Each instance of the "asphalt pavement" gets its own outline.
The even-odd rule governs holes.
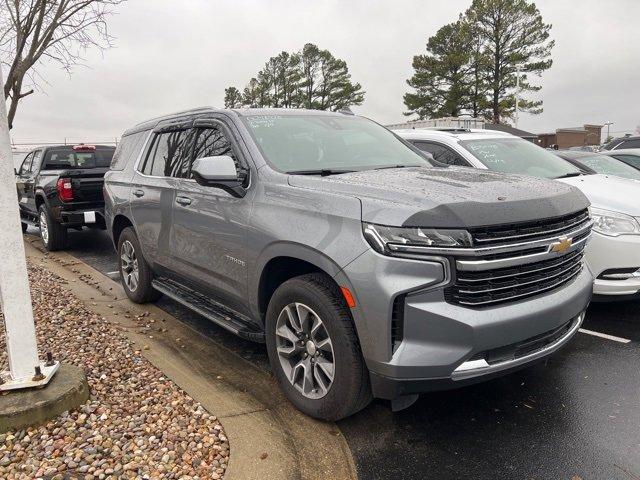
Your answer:
[[[640,307],[640,301],[631,302],[595,303],[589,307],[583,331],[565,348],[545,362],[502,378],[456,390],[422,395],[418,402],[404,411],[393,414],[384,401],[376,401],[360,413],[339,423],[353,454],[361,479],[524,479],[640,480]],[[198,315],[164,297],[156,305],[217,342],[222,343],[263,369],[269,370],[265,346],[239,339]],[[105,231],[70,232],[69,253],[106,275],[116,277],[116,255]]]

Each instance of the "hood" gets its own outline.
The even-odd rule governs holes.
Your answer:
[[[633,180],[620,177],[598,174],[593,174],[567,178],[559,181],[572,185],[580,189],[590,201],[593,206],[634,216],[640,216],[640,182]]]
[[[363,171],[324,177],[291,175],[288,182],[293,186],[330,192],[358,197],[362,203],[362,221],[395,226],[409,226],[466,228],[528,221],[565,215],[577,212],[588,206],[588,201],[578,190],[558,182],[517,175],[511,175],[468,168],[449,168],[412,167],[392,169]]]

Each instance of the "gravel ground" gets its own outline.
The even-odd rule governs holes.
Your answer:
[[[70,411],[43,426],[16,431],[0,435],[0,479],[102,479],[107,478],[178,479],[222,479],[229,457],[229,444],[220,423],[143,357],[139,349],[148,347],[132,343],[112,324],[91,312],[74,296],[63,288],[64,280],[38,266],[30,265],[29,270],[40,352],[52,351],[56,360],[84,367],[91,390],[91,398],[76,411]],[[0,335],[1,368],[6,368],[6,353],[4,335]]]

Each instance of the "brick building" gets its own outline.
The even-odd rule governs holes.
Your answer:
[[[555,145],[560,149],[564,149],[572,147],[585,146],[596,146],[601,144],[601,133],[602,125],[586,124],[582,127],[556,129],[555,133],[543,133],[538,135],[539,145],[546,148]]]

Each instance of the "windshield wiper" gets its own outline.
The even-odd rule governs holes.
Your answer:
[[[341,174],[350,173],[354,172],[356,170],[346,170],[324,169],[315,169],[311,170],[306,170],[290,171],[286,173],[296,175],[316,175],[325,176]]]
[[[378,167],[371,169],[374,170],[392,169],[399,168],[405,168],[409,166],[405,165],[402,165],[398,164],[396,165],[391,165]],[[420,166],[418,165],[412,165],[415,166]]]
[[[554,179],[558,179],[574,177],[583,175],[583,173],[581,172],[572,172],[556,177],[554,177]]]

